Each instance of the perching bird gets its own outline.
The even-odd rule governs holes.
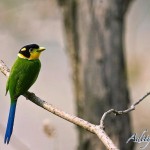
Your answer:
[[[9,90],[11,102],[10,107],[9,115],[8,119],[6,132],[5,134],[4,143],[9,144],[9,143],[13,129],[14,120],[15,116],[15,112],[16,108],[17,100],[19,96],[24,94],[33,84],[36,80],[38,76],[41,66],[41,64],[39,58],[40,55],[42,51],[46,50],[45,49],[44,47],[40,47],[36,44],[30,44],[21,48],[18,54],[18,57],[13,66],[11,70],[10,75],[7,82],[6,89],[6,95]]]

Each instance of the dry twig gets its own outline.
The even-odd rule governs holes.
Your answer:
[[[128,113],[134,110],[135,110],[136,105],[137,105],[141,102],[148,96],[150,95],[150,92],[149,92],[140,99],[131,105],[128,109],[122,111],[114,110],[116,109],[111,109],[104,113],[100,121],[100,126],[103,130],[104,128],[104,121],[107,115],[111,113],[112,113],[116,115],[120,115]]]

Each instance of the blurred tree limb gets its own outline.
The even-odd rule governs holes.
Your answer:
[[[125,110],[119,111],[112,109],[111,109],[104,113],[100,121],[100,125],[97,125],[89,123],[89,122],[77,117],[67,113],[61,110],[57,109],[57,108],[36,96],[35,94],[28,91],[28,92],[25,93],[24,96],[25,97],[32,102],[50,112],[68,121],[85,129],[91,132],[92,133],[96,134],[98,137],[109,150],[118,150],[118,149],[114,144],[112,141],[105,132],[104,129],[104,120],[108,114],[112,113],[116,115],[120,115],[128,113],[134,110],[135,110],[136,105],[137,105],[142,101],[148,96],[150,95],[150,92],[149,92],[140,99],[133,104],[127,109]],[[10,72],[9,68],[5,65],[5,64],[1,59],[0,64],[0,70],[4,75],[8,77]]]
[[[76,113],[78,117],[83,118],[94,124],[99,124],[99,116],[102,116],[104,112],[112,108],[116,110],[124,110],[129,107],[130,103],[130,98],[127,79],[126,65],[126,61],[124,53],[125,46],[124,45],[125,25],[126,15],[131,4],[132,0],[68,0],[57,0],[61,11],[66,43],[66,51],[69,59],[72,72],[72,81],[74,90],[74,94],[76,106]],[[124,117],[119,116],[116,118],[112,115],[108,115],[106,131],[109,136],[121,150],[134,150],[134,145],[133,141],[128,144],[125,143],[126,139],[132,135],[132,121],[130,116],[128,112]],[[85,132],[82,128],[78,128],[78,150],[98,150],[100,149],[105,150],[104,146],[95,135]]]

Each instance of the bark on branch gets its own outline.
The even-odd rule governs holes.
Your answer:
[[[68,121],[85,129],[91,132],[92,133],[96,134],[98,137],[109,150],[118,150],[118,149],[114,144],[110,138],[108,136],[104,130],[100,128],[100,125],[97,125],[89,123],[89,122],[82,119],[73,115],[67,113],[57,108],[36,96],[35,94],[28,91],[28,92],[25,93],[24,96],[25,97],[37,105],[54,114]],[[9,69],[1,59],[0,64],[0,70],[4,75],[8,77],[9,75],[10,70]]]
[[[104,130],[104,120],[108,114],[113,113],[116,115],[120,115],[128,113],[134,110],[135,110],[136,105],[137,105],[142,101],[148,96],[150,95],[150,92],[149,92],[140,99],[133,104],[127,109],[122,111],[118,111],[113,109],[111,109],[104,113],[100,121],[100,125],[91,124],[91,123],[73,115],[67,113],[57,108],[38,97],[35,94],[28,91],[23,96],[25,97],[32,102],[50,112],[68,121],[85,129],[92,133],[96,134],[98,137],[103,143],[107,148],[109,150],[119,150],[114,144],[110,138],[108,136]],[[10,71],[9,69],[1,59],[0,64],[0,70],[7,78],[9,75]]]

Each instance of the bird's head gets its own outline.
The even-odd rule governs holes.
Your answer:
[[[31,44],[27,45],[21,48],[18,54],[18,57],[25,59],[32,60],[39,59],[39,57],[42,51],[46,50],[45,49],[44,47],[40,47],[39,45],[35,44]]]

